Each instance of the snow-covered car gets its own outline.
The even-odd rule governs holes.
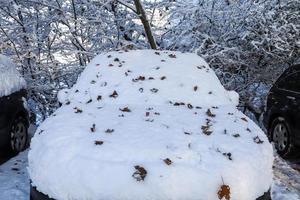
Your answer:
[[[16,154],[24,150],[27,146],[28,134],[27,130],[29,125],[26,98],[26,85],[25,81],[17,70],[15,65],[9,58],[5,56],[0,54],[0,153],[12,153]]]
[[[66,200],[70,199],[83,200],[87,199],[92,200],[106,199],[115,200],[163,200],[167,199],[178,200],[215,200],[219,199],[243,200],[270,199],[268,192],[272,183],[273,149],[266,136],[257,125],[237,109],[238,99],[237,93],[225,90],[213,71],[203,59],[195,54],[166,51],[139,50],[111,52],[99,55],[87,66],[72,89],[61,90],[58,97],[63,106],[41,124],[32,140],[29,156],[29,172],[32,183],[31,194],[32,200],[47,199]]]

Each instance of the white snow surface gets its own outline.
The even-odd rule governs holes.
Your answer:
[[[3,200],[29,200],[29,183],[29,179],[27,169],[28,162],[27,161],[27,155],[28,151],[25,151],[21,153],[16,157],[11,159],[2,165],[0,165],[0,199]],[[1,162],[1,157],[0,160]]]
[[[26,87],[26,83],[25,81],[17,70],[16,67],[16,65],[6,56],[0,54],[0,97],[5,96],[7,96]]]
[[[71,89],[60,92],[58,99],[64,104],[51,117],[44,121],[38,129],[32,141],[29,153],[29,174],[33,184],[40,191],[58,200],[74,199],[79,200],[87,199],[92,200],[106,199],[113,200],[133,200],[137,199],[152,200],[172,199],[177,200],[210,200],[219,199],[218,192],[222,185],[229,185],[231,200],[254,200],[268,190],[272,184],[272,175],[273,153],[271,144],[259,127],[236,108],[238,97],[235,92],[225,90],[214,73],[208,66],[203,59],[194,54],[165,51],[139,50],[129,52],[119,51],[99,55],[87,66],[75,85]],[[137,181],[132,175],[138,171],[135,166],[143,167],[147,172],[143,180]]]

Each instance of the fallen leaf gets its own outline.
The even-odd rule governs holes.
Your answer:
[[[223,200],[225,198],[226,200],[230,200],[230,193],[231,195],[230,191],[230,187],[227,185],[222,185],[219,190],[218,193],[218,198],[221,200]]]
[[[193,109],[193,107],[190,103],[188,105],[187,103],[187,107],[190,109]]]
[[[75,113],[82,113],[83,111],[79,108],[75,107],[74,110],[75,108]]]
[[[105,133],[113,133],[114,131],[114,129],[109,129],[105,130]]]
[[[223,153],[223,156],[227,157],[229,160],[232,160],[232,154],[230,153]]]
[[[101,145],[105,142],[101,141],[97,140],[96,142],[95,140],[95,145]]]
[[[118,96],[118,94],[115,90],[109,97],[113,98],[117,98]]]
[[[246,122],[248,122],[248,120],[244,117],[243,117],[240,119]]]
[[[120,109],[122,108],[119,108],[120,111],[125,112],[131,112],[131,110],[127,107],[123,107],[125,108]]]
[[[193,90],[196,91],[198,90],[198,86],[194,86]]]
[[[157,88],[153,88],[149,90],[152,92],[155,93],[159,92],[158,91],[158,89]]]
[[[91,99],[87,101],[86,104],[88,104],[92,102],[92,99]]]
[[[169,54],[169,57],[172,58],[176,58],[176,55],[174,54]]]
[[[253,138],[254,142],[258,144],[261,144],[265,142],[258,137],[260,136],[257,136]]]
[[[216,115],[212,113],[210,109],[209,108],[206,112],[207,116],[211,117],[215,117]]]
[[[201,128],[203,133],[206,135],[208,135],[208,136],[212,134],[212,131],[208,129],[210,129],[210,125],[203,125]]]
[[[170,165],[173,163],[169,158],[167,158],[163,160],[165,164]]]
[[[91,128],[90,127],[91,132],[95,132],[96,130],[96,125],[94,123]]]
[[[137,165],[133,167],[137,170],[133,173],[132,177],[136,179],[138,181],[144,181],[145,177],[146,179],[147,173],[146,169],[138,165]]]

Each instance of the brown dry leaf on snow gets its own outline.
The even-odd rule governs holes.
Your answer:
[[[172,58],[176,58],[176,55],[174,54],[169,54],[169,57]]]
[[[189,109],[193,109],[193,104],[192,106],[189,102],[187,105],[187,106]]]
[[[230,200],[230,193],[231,195],[230,191],[230,187],[227,185],[222,185],[219,190],[218,193],[218,198],[221,200],[225,198],[226,200]]]
[[[210,109],[209,108],[206,112],[207,116],[211,117],[215,117],[216,115],[212,113]]]
[[[203,133],[206,135],[211,135],[212,133],[211,129],[210,131],[209,128],[210,130],[210,125],[203,125],[201,128]]]
[[[104,133],[110,133],[114,132],[114,129],[108,129],[104,131],[106,132]]]
[[[240,119],[246,122],[248,122],[248,120],[244,117],[243,117]]]
[[[94,123],[91,128],[90,127],[91,132],[95,132],[96,130],[96,125]]]
[[[168,158],[167,158],[163,160],[166,165],[171,165],[173,163],[172,160],[171,160]]]
[[[76,114],[77,113],[82,113],[83,112],[80,108],[76,107],[74,109]]]
[[[158,91],[158,89],[157,88],[153,88],[149,90],[153,93],[157,93]]]
[[[132,177],[136,179],[138,181],[144,181],[145,177],[146,179],[147,173],[146,169],[145,169],[142,167],[138,165],[137,165],[133,167],[137,170],[133,173]]]
[[[109,97],[113,98],[117,98],[118,96],[118,94],[115,90]]]
[[[92,102],[92,99],[90,99],[85,103],[88,104]]]
[[[96,142],[95,140],[95,145],[101,145],[105,142],[98,140]]]
[[[125,112],[131,112],[131,110],[127,107],[123,107],[125,108],[120,109],[122,108],[119,108],[120,111]]]
[[[261,144],[265,142],[258,137],[260,136],[257,136],[253,138],[254,142],[258,144]]]

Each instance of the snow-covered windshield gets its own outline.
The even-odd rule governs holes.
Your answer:
[[[140,104],[147,105],[162,105],[168,102],[172,104],[186,104],[202,106],[237,105],[238,101],[238,96],[235,92],[231,92],[224,89],[214,72],[203,59],[195,54],[172,52],[167,51],[161,52],[149,51],[142,51],[120,52],[114,52],[97,56],[87,67],[79,79],[76,85],[69,91],[64,91],[58,96],[61,102],[71,101],[73,98],[77,101],[87,102],[91,99],[101,98],[101,101],[110,104],[132,104],[136,105]]]

